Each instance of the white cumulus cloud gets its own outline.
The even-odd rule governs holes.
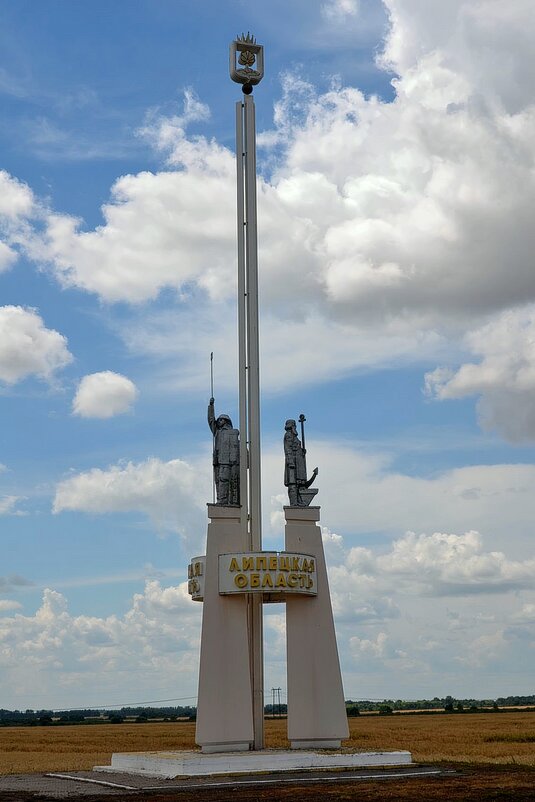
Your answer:
[[[514,81],[506,81],[502,71],[490,70],[489,41],[495,46],[493,61],[503,55],[513,75],[526,75],[533,58],[530,48],[513,46],[523,24],[529,29],[526,6],[521,0],[508,4],[463,2],[419,4],[411,0],[388,0],[391,25],[382,62],[397,72],[395,101],[386,103],[350,87],[334,88],[321,95],[305,82],[286,77],[283,99],[275,107],[275,130],[264,135],[263,143],[278,143],[276,170],[259,178],[260,263],[265,282],[264,306],[278,308],[277,317],[295,316],[297,310],[312,305],[323,315],[357,321],[391,319],[415,327],[443,325],[535,298],[531,256],[535,243],[530,211],[535,203],[535,180],[531,167],[535,152],[535,92],[527,85],[522,104],[514,101]],[[60,215],[49,215],[47,234],[36,254],[49,261],[62,283],[83,288],[107,300],[137,302],[155,297],[164,286],[188,293],[192,283],[216,300],[233,296],[235,271],[234,192],[235,174],[233,153],[213,140],[186,134],[187,122],[207,116],[206,107],[189,92],[183,113],[166,118],[156,115],[148,120],[143,131],[167,157],[169,169],[155,174],[145,172],[119,178],[103,211],[104,225],[83,232],[80,221]],[[348,1],[336,5],[348,14],[354,6]]]
[[[400,614],[393,602],[391,596],[407,593],[416,596],[458,596],[478,594],[501,594],[533,588],[535,581],[535,556],[521,561],[509,558],[503,552],[486,550],[484,539],[478,532],[471,531],[463,534],[437,533],[430,534],[409,532],[393,541],[384,554],[370,548],[358,547],[346,548],[344,558],[331,566],[330,573],[333,579],[335,606],[341,616],[347,618],[351,604],[356,611],[365,599],[370,605],[380,602],[380,608],[368,616],[369,620],[395,618]]]
[[[487,537],[473,531],[462,534],[443,533],[417,534],[409,532],[386,545],[352,546],[337,536],[335,552],[331,552],[329,578],[347,696],[387,697],[389,680],[397,679],[409,697],[424,685],[428,696],[452,692],[456,695],[481,697],[481,687],[492,689],[489,695],[511,692],[501,690],[504,676],[515,673],[512,666],[526,666],[519,688],[527,681],[535,644],[533,633],[535,555],[520,561],[501,551],[489,549]],[[477,684],[466,677],[466,665],[478,667]]]
[[[400,582],[406,582],[413,588],[419,587],[438,594],[480,593],[503,592],[513,589],[532,588],[535,582],[535,557],[523,561],[509,560],[503,552],[496,551],[484,552],[483,539],[478,532],[472,531],[461,535],[445,533],[421,534],[410,532],[394,542],[391,552],[377,558],[377,570],[397,577]],[[351,551],[348,560],[351,565]]]
[[[4,242],[0,241],[0,273],[8,269],[13,265],[17,258],[17,253],[9,246]]]
[[[28,217],[33,213],[35,206],[35,199],[31,190],[26,184],[11,176],[4,170],[0,170],[0,221],[3,226],[7,225],[8,221],[14,221],[18,219],[24,219]]]
[[[357,16],[359,9],[359,4],[358,0],[328,0],[328,2],[324,3],[321,8],[322,13],[328,20],[341,21],[345,21],[348,17]]]
[[[535,440],[535,307],[530,305],[524,308],[506,311],[482,327],[471,332],[465,338],[466,347],[479,358],[479,362],[467,362],[456,370],[440,367],[425,376],[426,391],[429,395],[439,400],[453,399],[474,395],[480,396],[478,404],[479,417],[484,428],[497,430],[512,442]]]
[[[22,514],[21,511],[17,510],[17,503],[25,498],[14,495],[7,495],[0,498],[0,515],[18,515]]]
[[[370,656],[375,658],[384,657],[388,639],[387,633],[379,632],[375,640],[363,639],[355,636],[350,639],[350,646],[353,651],[359,655],[363,655]]]
[[[4,599],[0,599],[0,612],[6,612],[21,609],[22,605],[18,602],[14,600]]]
[[[31,375],[47,380],[52,379],[54,373],[69,364],[73,358],[68,350],[66,338],[55,330],[46,328],[43,320],[35,309],[9,305],[0,307],[0,380],[8,384],[13,384]]]
[[[506,4],[496,0],[450,0],[446,3],[436,0],[424,3],[414,0],[383,0],[390,17],[390,29],[387,35],[385,51],[381,60],[400,75],[418,71],[422,61],[429,52],[438,52],[447,67],[466,76],[480,98],[486,97],[514,113],[535,100],[535,88],[531,78],[535,64],[535,57],[532,46],[533,20],[532,9],[529,0],[512,0]]]
[[[51,588],[44,591],[42,603],[33,615],[0,616],[0,667],[4,679],[1,688],[9,688],[10,697],[0,699],[0,707],[64,707],[83,704],[97,705],[112,701],[122,703],[137,701],[131,695],[139,686],[141,676],[148,687],[161,688],[163,683],[170,689],[176,686],[177,673],[193,697],[196,692],[198,649],[201,606],[191,602],[187,592],[187,582],[175,587],[163,588],[157,580],[147,581],[144,592],[133,595],[130,607],[123,617],[112,615],[101,617],[70,614],[66,597]]]
[[[535,91],[533,81],[532,10],[525,0],[474,2],[470,0],[421,3],[416,0],[385,0],[390,22],[378,63],[395,74],[393,102],[364,94],[354,87],[335,85],[323,94],[295,75],[283,77],[282,96],[275,105],[273,129],[260,133],[262,168],[258,183],[260,281],[268,342],[279,341],[272,365],[284,356],[282,341],[290,338],[294,346],[294,365],[305,365],[322,343],[316,382],[371,364],[385,364],[386,356],[425,359],[433,343],[449,341],[453,350],[466,325],[481,326],[490,316],[535,299],[535,275],[532,268],[535,231],[531,220],[535,199]],[[12,249],[20,247],[41,264],[47,263],[62,286],[81,288],[110,303],[124,301],[138,306],[171,287],[180,301],[181,324],[188,306],[195,306],[182,339],[195,343],[224,336],[225,320],[235,320],[235,154],[212,138],[188,134],[187,125],[208,119],[209,108],[188,88],[182,112],[166,116],[156,111],[150,112],[141,131],[166,161],[165,170],[121,176],[112,186],[101,225],[87,231],[82,220],[37,206],[29,188],[5,174],[2,179],[14,199],[4,218],[14,209],[17,223],[0,252],[0,263],[13,261]],[[332,0],[323,4],[324,11],[349,20],[362,13],[355,0]],[[200,350],[182,347],[184,362],[176,373],[191,387]],[[126,340],[143,342],[149,321],[139,314],[137,332],[131,326]],[[497,397],[482,416],[498,428],[501,401]],[[167,350],[163,325],[146,347]],[[21,225],[37,213],[43,225],[37,231]],[[264,376],[270,377],[269,353]]]
[[[30,220],[39,213],[40,207],[28,185],[12,176],[4,170],[0,170],[0,272],[7,270],[17,261],[19,248],[23,249],[30,243],[33,234]]]
[[[92,418],[109,418],[129,411],[138,394],[135,384],[125,376],[111,371],[104,371],[84,376],[79,383],[73,402],[73,413],[81,417]]]
[[[205,508],[206,499],[210,497],[209,472],[202,472],[190,463],[177,459],[166,462],[156,458],[150,458],[143,462],[114,465],[105,470],[97,468],[72,476],[59,483],[56,490],[53,508],[54,513],[73,510],[96,514],[128,512],[140,512],[148,517],[158,530],[178,532],[192,545],[200,543],[206,526],[202,512]]]

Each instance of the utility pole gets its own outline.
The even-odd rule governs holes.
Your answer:
[[[230,48],[230,74],[233,81],[242,84],[243,99],[236,103],[237,221],[238,259],[239,410],[240,424],[240,483],[241,523],[244,539],[251,551],[262,551],[260,432],[258,293],[255,106],[252,94],[253,86],[259,83],[263,76],[263,47],[248,33],[233,41]],[[261,594],[251,594],[248,601],[249,644],[253,705],[254,750],[261,750],[264,745],[263,638],[263,602]]]

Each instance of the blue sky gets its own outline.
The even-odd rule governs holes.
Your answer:
[[[346,696],[365,698],[531,693],[535,637],[535,548],[533,541],[535,458],[535,293],[533,235],[535,108],[531,16],[521,0],[504,5],[494,2],[390,0],[191,4],[161,1],[0,3],[1,196],[0,203],[0,402],[4,424],[0,441],[0,708],[62,707],[196,696],[200,607],[190,602],[185,589],[186,565],[205,546],[205,503],[211,498],[210,434],[206,425],[210,352],[214,350],[216,407],[237,417],[233,107],[241,92],[228,78],[228,45],[238,32],[252,30],[265,47],[266,76],[255,92],[259,141],[259,203],[264,542],[267,548],[282,547],[282,435],[285,418],[307,413],[309,458],[320,467],[319,488]],[[285,687],[283,610],[273,605],[266,613],[266,688]]]

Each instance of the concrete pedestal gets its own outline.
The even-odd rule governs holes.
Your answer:
[[[93,771],[142,775],[170,779],[185,776],[200,776],[244,773],[249,774],[269,772],[278,772],[302,770],[333,769],[410,765],[412,761],[410,751],[356,753],[344,752],[329,754],[318,752],[296,752],[277,750],[262,750],[238,754],[219,754],[207,755],[197,752],[179,751],[169,752],[125,753],[113,753],[111,766],[95,766]]]
[[[320,515],[320,507],[285,507],[285,546],[287,551],[307,553],[314,556],[316,562],[318,593],[316,597],[288,596],[286,603],[288,736],[292,749],[331,748],[340,748],[341,740],[349,737],[349,733],[324,554],[321,531],[317,525]]]
[[[247,545],[240,527],[240,507],[224,507],[208,504],[208,513],[210,520],[208,527],[205,570],[196,736],[196,741],[205,753],[243,751],[249,750],[253,740],[252,697],[248,639],[247,599],[245,595],[223,596],[219,594],[218,579],[218,559],[220,554],[247,551]]]

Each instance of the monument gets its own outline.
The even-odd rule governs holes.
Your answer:
[[[262,750],[263,743],[254,718],[255,656],[251,627],[255,621],[251,600],[263,603],[281,601],[286,603],[288,713],[288,735],[292,749],[339,748],[342,740],[349,735],[321,534],[319,526],[320,508],[309,506],[318,490],[309,488],[318,474],[318,469],[307,479],[304,433],[305,415],[300,415],[301,441],[293,419],[286,421],[284,439],[285,479],[290,503],[285,508],[285,551],[278,553],[253,550],[251,534],[241,528],[240,509],[231,503],[224,479],[217,473],[217,504],[208,504],[209,523],[206,556],[194,558],[189,569],[189,590],[193,599],[204,603],[202,627],[196,740],[204,753]],[[216,419],[212,398],[207,411],[210,428],[216,432],[214,443],[214,466],[227,477],[228,466],[221,467],[222,454],[227,452],[224,437],[235,432],[228,417],[223,415]],[[246,502],[242,495],[241,509]]]
[[[236,144],[238,220],[238,334],[240,423],[238,435],[227,415],[215,417],[213,397],[208,406],[208,421],[214,436],[213,464],[218,504],[208,504],[209,521],[202,596],[203,606],[196,741],[206,753],[263,749],[263,706],[262,603],[285,600],[287,607],[288,654],[288,729],[293,749],[314,745],[336,748],[349,735],[319,522],[319,507],[309,506],[318,491],[310,488],[318,473],[317,468],[307,477],[304,437],[304,415],[300,415],[301,441],[298,436],[295,419],[286,421],[284,439],[285,479],[290,503],[285,509],[285,552],[275,554],[262,552],[261,523],[260,426],[255,123],[253,87],[261,81],[264,73],[263,49],[249,33],[236,39],[230,47],[230,77],[242,85],[243,97],[236,105]],[[200,600],[195,568],[191,568],[193,599]]]
[[[330,767],[410,764],[409,752],[351,753],[339,749],[349,733],[320,526],[320,507],[311,505],[319,490],[311,487],[318,475],[317,467],[308,478],[303,413],[298,418],[302,432],[299,439],[296,420],[288,418],[283,429],[284,481],[290,502],[285,508],[285,551],[262,551],[261,523],[260,418],[255,123],[255,109],[252,91],[264,75],[263,47],[249,34],[234,39],[230,48],[230,76],[242,85],[243,97],[236,105],[239,429],[235,429],[228,414],[216,415],[214,397],[208,403],[208,424],[213,436],[213,466],[216,501],[207,504],[208,522],[205,554],[192,559],[188,569],[188,589],[193,601],[203,603],[196,731],[196,741],[202,752],[177,752],[113,755],[111,767],[97,768],[167,777],[183,775]],[[286,607],[288,732],[291,750],[264,751],[263,640],[263,603],[284,602]],[[338,750],[327,754],[311,750]]]

